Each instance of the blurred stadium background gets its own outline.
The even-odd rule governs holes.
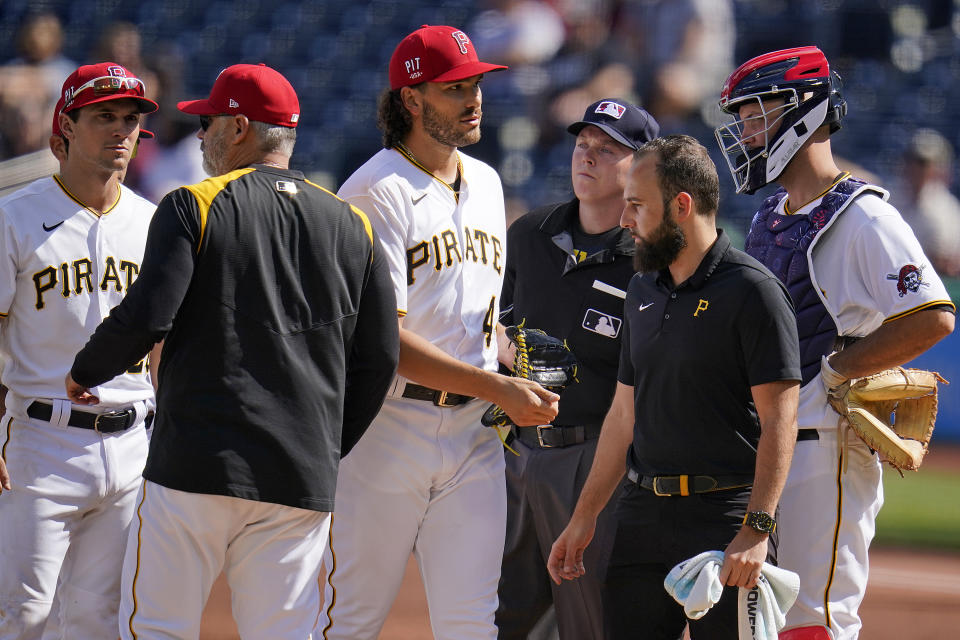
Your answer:
[[[849,113],[833,144],[849,168],[887,188],[948,282],[955,302],[960,295],[960,204],[954,196],[957,173],[953,151],[960,143],[960,0],[352,0],[348,2],[277,0],[0,0],[0,191],[56,171],[57,166],[47,148],[53,105],[65,77],[76,65],[113,59],[138,73],[162,108],[145,123],[158,139],[142,144],[126,183],[155,201],[172,188],[202,179],[196,119],[177,113],[176,101],[205,96],[220,69],[231,64],[264,62],[286,74],[299,93],[302,111],[293,165],[333,190],[381,144],[375,121],[376,98],[386,84],[386,64],[398,40],[422,24],[460,25],[473,39],[482,58],[511,65],[511,70],[485,78],[483,140],[466,151],[499,169],[512,218],[539,204],[570,198],[569,160],[573,140],[564,130],[592,101],[604,97],[630,98],[655,114],[665,133],[684,132],[699,138],[713,153],[721,174],[721,225],[736,238],[741,238],[765,190],[753,197],[735,196],[724,159],[717,153],[712,131],[721,118],[716,102],[723,79],[738,63],[766,51],[808,44],[821,46],[844,80]],[[960,392],[945,386],[930,465],[904,479],[885,473],[888,500],[878,525],[878,545],[960,549],[960,450],[945,445],[960,442]],[[871,638],[948,638],[958,624],[944,612],[957,606],[957,593],[908,585],[881,556],[864,613]],[[960,384],[960,336],[956,333],[916,362]],[[225,588],[217,584],[203,638],[235,639]],[[412,590],[404,590],[397,606],[417,619],[393,637],[411,640],[426,623],[422,592],[411,569]],[[956,555],[932,557],[931,563],[951,572]],[[931,632],[921,632],[915,621],[920,610]],[[887,575],[890,585],[873,583]]]
[[[176,186],[201,179],[196,119],[176,112],[176,101],[205,96],[218,72],[230,63],[263,61],[286,74],[300,95],[302,113],[293,165],[333,190],[381,145],[375,121],[376,98],[386,84],[386,64],[398,40],[422,24],[460,25],[474,41],[482,58],[511,65],[511,70],[485,77],[483,139],[466,151],[495,166],[502,176],[511,219],[540,204],[570,197],[569,164],[572,139],[563,129],[591,102],[602,97],[630,98],[655,114],[665,133],[682,132],[694,135],[710,148],[721,171],[721,224],[738,240],[766,189],[751,197],[733,195],[731,179],[711,133],[722,117],[715,104],[723,79],[741,61],[770,50],[808,44],[819,45],[843,77],[850,110],[833,146],[849,168],[891,190],[894,201],[917,232],[942,275],[960,277],[960,203],[953,195],[956,172],[953,150],[960,142],[960,0],[379,0],[340,2],[280,0],[142,0],[0,0],[0,179],[4,186],[19,184],[57,169],[46,149],[53,105],[64,78],[76,65],[112,59],[139,73],[162,108],[145,123],[158,139],[142,144],[126,183],[155,201]],[[919,362],[960,381],[960,338],[950,337]],[[960,441],[960,393],[945,392],[937,438]],[[960,296],[960,283],[949,282],[955,300]]]

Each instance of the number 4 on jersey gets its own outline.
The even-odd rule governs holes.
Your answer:
[[[485,344],[489,348],[495,328],[494,321],[495,323],[496,296],[492,296],[482,325],[483,333],[486,335]]]

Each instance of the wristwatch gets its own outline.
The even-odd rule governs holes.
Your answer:
[[[776,530],[776,520],[769,514],[763,511],[752,511],[746,513],[744,518],[742,524],[749,526],[758,532],[768,534]]]

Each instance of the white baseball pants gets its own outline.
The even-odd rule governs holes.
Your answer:
[[[856,640],[861,626],[858,610],[866,591],[868,572],[868,550],[875,531],[875,520],[883,503],[882,472],[879,460],[853,432],[849,433],[845,453],[846,470],[842,471],[836,430],[818,430],[821,439],[797,442],[790,471],[780,501],[778,565],[799,574],[801,580],[799,598],[788,612],[785,628],[819,625],[829,628],[835,640]]]
[[[456,408],[440,408],[426,401],[388,398],[376,420],[340,467],[330,549],[325,557],[326,581],[324,614],[314,635],[316,640],[375,640],[397,594],[411,550],[417,559],[425,588],[433,634],[437,640],[495,640],[497,633],[494,621],[506,523],[506,497],[503,450],[495,431],[478,423],[488,404],[477,401]]]
[[[308,640],[320,614],[320,567],[329,534],[330,513],[224,496],[181,492],[144,480],[124,557],[120,619],[120,635],[123,640],[178,640],[198,637],[202,612],[214,581],[223,570],[231,589],[233,614],[243,640]]]
[[[0,438],[13,489],[0,493],[0,640],[57,640],[61,638],[115,638],[122,557],[148,447],[148,436],[142,423],[123,432],[109,434],[7,415],[0,423]]]

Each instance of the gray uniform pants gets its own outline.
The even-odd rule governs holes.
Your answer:
[[[567,525],[591,466],[598,440],[594,439],[577,445],[550,449],[531,448],[516,439],[511,445],[520,455],[505,450],[508,511],[504,555],[498,593],[499,603],[496,618],[499,640],[525,640],[551,604],[555,605],[560,640],[603,640],[603,617],[600,594],[614,533],[613,507],[620,492],[619,488],[599,517],[595,535],[584,556],[586,575],[558,586],[551,582],[546,569],[546,562],[553,542]]]

